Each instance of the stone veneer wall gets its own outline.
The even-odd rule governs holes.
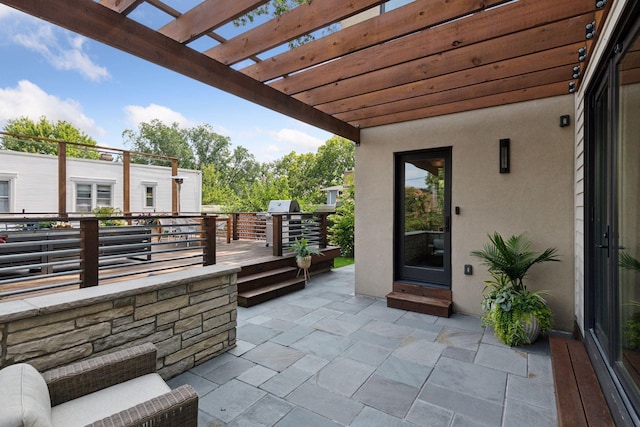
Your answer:
[[[41,371],[144,342],[153,342],[158,348],[158,369],[163,378],[168,379],[234,347],[236,339],[237,294],[236,275],[240,267],[215,265],[95,287],[63,292],[20,300],[0,302],[0,367],[20,362],[30,363]]]

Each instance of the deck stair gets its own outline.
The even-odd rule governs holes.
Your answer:
[[[452,310],[452,295],[451,290],[424,286],[421,286],[399,282],[393,282],[393,292],[386,295],[387,303],[388,307],[396,308],[433,315],[441,317],[450,317]]]
[[[299,272],[293,255],[289,254],[282,257],[266,259],[262,262],[254,262],[243,266],[237,277],[238,295],[238,305],[242,307],[249,307],[304,288],[306,284],[303,273]],[[333,265],[333,259],[339,255],[339,248],[329,248],[322,251],[325,256],[313,256],[312,265],[309,271],[313,275],[329,271]]]

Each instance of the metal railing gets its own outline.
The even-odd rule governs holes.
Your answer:
[[[216,237],[237,240],[265,241],[274,256],[282,256],[289,252],[296,239],[306,238],[311,245],[321,249],[327,247],[327,218],[325,214],[318,215],[301,213],[267,215],[263,213],[227,213],[225,218],[212,215],[175,216],[171,215],[146,215],[110,217],[54,216],[28,216],[24,214],[3,215],[0,219],[0,297],[73,286],[88,287],[124,278],[141,277],[177,269],[216,263]],[[114,223],[122,224],[117,226],[105,226]]]
[[[115,281],[119,278],[152,274],[164,271],[199,265],[210,265],[216,263],[216,216],[164,216],[160,217],[140,216],[123,216],[106,218],[1,218],[0,238],[0,264],[0,296],[5,296],[52,289],[69,286],[90,287],[104,281]],[[125,226],[100,226],[100,221],[121,221]],[[52,229],[32,225],[51,223],[57,227]]]

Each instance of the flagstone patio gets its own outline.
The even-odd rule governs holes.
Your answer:
[[[238,308],[237,347],[169,381],[172,388],[187,383],[196,389],[200,397],[199,426],[276,426],[280,427],[343,426],[383,427],[406,426],[557,426],[557,420],[554,388],[548,341],[543,339],[525,348],[509,348],[498,342],[489,329],[485,331],[477,317],[456,314],[447,319],[387,307],[384,300],[354,295],[354,267],[348,266],[312,278],[306,289],[251,308]]]

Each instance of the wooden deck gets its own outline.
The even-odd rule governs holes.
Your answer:
[[[216,246],[216,264],[237,264],[247,271],[263,270],[263,265],[268,265],[278,261],[281,265],[285,259],[294,264],[293,254],[286,254],[282,257],[272,256],[273,248],[265,246],[265,241],[238,240],[227,243],[223,239],[219,239]],[[149,276],[149,272],[139,273],[140,267],[133,266],[119,267],[115,265],[118,269],[118,274],[124,274],[124,277],[100,280],[101,286],[126,280]],[[45,285],[52,280],[46,277],[40,278],[33,276],[30,280],[14,284],[1,284],[1,290],[5,292],[17,289],[37,288]],[[21,299],[56,292],[77,289],[79,285],[73,285],[44,291],[39,291],[3,297],[2,301]],[[166,272],[177,271],[189,268],[200,268],[202,265],[184,266],[180,261],[175,261],[175,267],[171,269],[171,264],[167,264],[167,269],[153,274],[161,274]],[[201,248],[180,251],[179,256],[184,257],[192,255],[197,262]],[[153,259],[166,259],[170,263],[173,256],[171,252],[166,253],[153,253]],[[113,272],[109,269],[101,271],[101,275],[108,275]],[[71,281],[77,275],[69,275],[67,280]],[[336,248],[330,247],[327,250],[334,252]],[[333,260],[333,256],[327,259]]]

